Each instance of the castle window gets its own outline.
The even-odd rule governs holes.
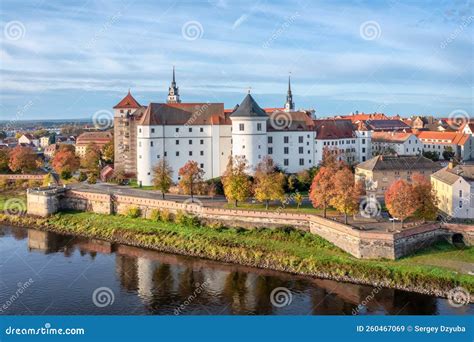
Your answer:
[[[192,156],[193,155],[192,151],[189,151],[189,156]]]
[[[189,128],[189,132],[192,132],[192,128],[190,126]]]
[[[272,147],[268,147],[268,154],[273,154],[273,148]]]
[[[288,159],[284,159],[284,166],[288,166],[289,164],[289,160]]]
[[[167,152],[165,150],[164,155],[165,158],[167,156]]]
[[[189,143],[189,145],[192,145],[192,140],[190,138]]]
[[[284,136],[284,143],[289,143],[289,137],[288,136]]]
[[[176,140],[176,145],[179,145],[179,140]]]
[[[139,129],[139,133],[142,133],[142,129],[140,127]]]
[[[155,133],[155,129],[153,128],[151,128],[151,133]]]
[[[176,156],[179,156],[179,151],[176,151]]]
[[[139,147],[143,146],[142,145],[141,140],[139,143]]]
[[[204,155],[204,151],[200,151],[200,155],[203,156]]]
[[[153,141],[150,141],[150,146],[153,147]]]
[[[200,131],[201,132],[205,131],[204,130],[201,126]]]
[[[179,132],[179,128],[175,128],[175,131],[178,132]]]
[[[366,143],[366,139],[362,139],[362,144],[365,144]]]
[[[257,131],[261,131],[262,129],[262,124],[261,123],[257,123]]]
[[[157,155],[157,159],[160,159],[160,155]]]
[[[242,124],[239,124],[239,131],[244,131],[244,124],[240,123]]]
[[[304,153],[303,148],[304,147],[299,147],[299,154],[303,154]]]
[[[311,160],[309,160],[309,164],[311,164]]]
[[[303,143],[303,141],[304,137],[302,136],[300,136],[298,137],[299,143]]]
[[[271,136],[269,136],[268,139],[268,143],[273,143],[273,140]]]
[[[204,168],[204,164],[202,162],[200,165],[200,168],[204,169],[202,168]]]
[[[142,159],[142,157],[143,156],[139,155],[139,159]]]
[[[202,145],[204,144],[204,140],[202,138],[200,141],[201,146]]]
[[[301,158],[299,160],[299,165],[302,166],[304,165],[304,160],[305,159]]]
[[[289,148],[288,147],[284,147],[284,154],[289,154]]]

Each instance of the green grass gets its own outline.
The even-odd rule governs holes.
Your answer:
[[[224,204],[224,208],[235,209],[251,210],[264,211],[277,211],[297,213],[306,214],[313,214],[322,215],[324,210],[315,208],[309,204],[304,204],[297,208],[296,204],[292,203],[283,205],[281,204],[271,204],[267,210],[264,203],[239,203],[236,209],[233,203],[228,203]],[[327,208],[327,215],[337,215],[337,212],[331,208]]]
[[[132,179],[129,185],[129,186],[136,189],[149,190],[155,190],[153,186],[144,186],[140,187],[136,179]]]
[[[439,266],[439,261],[464,262],[473,263],[474,248],[458,249],[446,244],[439,244],[416,255],[395,261],[387,260],[360,260],[346,253],[325,240],[315,235],[289,228],[249,230],[219,227],[187,226],[169,222],[158,222],[141,218],[134,218],[87,213],[66,212],[57,214],[49,218],[16,217],[0,215],[0,221],[52,230],[57,232],[74,234],[155,249],[168,252],[198,256],[210,259],[315,276],[411,289],[417,288],[421,291],[428,289],[437,289],[445,293],[455,286],[462,286],[472,292],[474,291],[474,277],[456,271],[456,267]]]

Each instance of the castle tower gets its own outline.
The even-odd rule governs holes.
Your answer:
[[[257,165],[267,153],[267,124],[268,116],[266,112],[260,107],[249,93],[238,107],[230,116],[232,123],[232,154],[235,156],[240,155],[245,156],[252,171]]]
[[[295,109],[295,104],[294,104],[292,95],[291,86],[290,75],[288,78],[288,88],[286,100],[285,107],[285,111],[287,112],[294,111]]]
[[[129,90],[127,94],[117,105],[113,107],[114,111],[114,170],[123,170],[128,177],[136,177],[136,143],[137,139],[136,130],[136,124],[143,107],[136,101]]]
[[[175,68],[173,65],[173,71],[172,82],[169,88],[169,91],[167,99],[167,103],[181,103],[180,97],[179,94],[179,89],[176,84],[175,77]]]

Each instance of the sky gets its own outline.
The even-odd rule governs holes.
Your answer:
[[[83,0],[71,1],[37,0],[26,1],[2,0],[0,4],[0,120],[64,119],[92,117],[98,111],[108,111],[126,95],[128,88],[142,105],[165,101],[174,64],[182,102],[223,102],[228,109],[241,102],[249,89],[261,107],[283,107],[285,100],[288,76],[291,72],[293,96],[297,108],[314,109],[317,117],[347,114],[351,112],[383,112],[390,115],[408,116],[422,114],[446,117],[455,110],[473,114],[474,36],[474,1],[461,0],[413,1],[318,1],[304,0],[286,1],[256,0],[146,1],[128,0],[106,1]]]

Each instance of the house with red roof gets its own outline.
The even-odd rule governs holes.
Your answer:
[[[424,131],[420,131],[416,133],[417,136],[423,144],[423,151],[437,152],[441,160],[444,151],[454,152],[455,156],[461,161],[474,160],[474,137],[468,134],[457,132],[444,132]]]

